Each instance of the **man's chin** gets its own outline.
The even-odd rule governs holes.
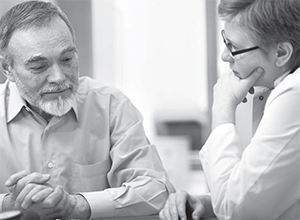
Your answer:
[[[60,117],[64,115],[72,109],[73,103],[74,98],[69,98],[64,100],[60,96],[59,99],[52,101],[41,102],[39,106],[43,111],[51,115],[58,117]]]
[[[72,109],[70,108],[68,109],[61,110],[55,109],[45,109],[42,111],[46,112],[46,113],[56,117],[60,117],[64,115]]]

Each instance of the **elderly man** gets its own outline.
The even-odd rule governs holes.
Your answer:
[[[4,15],[0,22],[0,67],[8,81],[0,85],[0,210],[21,209],[27,218],[53,219],[58,218],[94,219],[106,217],[146,215],[156,214],[163,206],[168,196],[174,189],[167,176],[155,147],[150,144],[144,132],[141,115],[126,96],[119,91],[86,77],[79,78],[78,54],[76,49],[74,31],[66,15],[55,4],[38,1],[29,1],[15,6]]]

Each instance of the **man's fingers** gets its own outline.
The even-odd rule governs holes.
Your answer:
[[[59,200],[52,209],[47,215],[47,218],[53,219],[51,218],[63,217],[61,218],[66,219],[70,213],[67,213],[70,208],[69,195],[63,190],[63,193],[60,193],[61,196]],[[64,189],[61,187],[60,187],[60,189]]]
[[[60,186],[55,187],[54,191],[47,197],[41,202],[43,207],[46,208],[50,208],[55,206],[62,198],[64,194],[64,192],[63,187],[59,185]]]
[[[49,187],[43,186],[45,185],[28,184],[20,193],[16,200],[17,204],[20,204],[21,208],[26,209],[33,203],[32,198],[35,194],[44,190]]]
[[[6,182],[5,181],[5,186],[7,187],[11,187],[15,185],[19,182],[28,183],[32,183],[43,184],[47,182],[50,178],[51,177],[50,174],[43,174],[35,172],[30,174],[25,170],[24,170],[10,176]]]
[[[14,188],[12,193],[16,196],[23,190],[25,186],[31,183],[37,184],[41,184],[43,185],[47,182],[48,182],[50,178],[50,174],[46,174],[36,173],[37,172],[29,174],[26,176],[25,176],[17,181]]]
[[[31,202],[37,203],[42,201],[52,193],[54,192],[53,188],[49,187],[46,188],[40,191],[33,195],[31,199],[33,201]]]
[[[12,175],[6,180],[5,185],[7,187],[11,187],[15,185],[18,181],[29,174],[26,170],[22,170],[24,171],[21,171]]]

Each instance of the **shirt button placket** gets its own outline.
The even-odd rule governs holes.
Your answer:
[[[52,169],[54,165],[53,162],[49,162],[47,165],[48,168],[51,169]]]

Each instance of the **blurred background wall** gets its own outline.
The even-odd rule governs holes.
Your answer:
[[[225,68],[219,58],[223,45],[219,36],[221,24],[216,15],[218,0],[51,0],[61,7],[73,24],[76,34],[76,41],[79,53],[81,74],[92,77],[122,90],[132,101],[144,116],[144,125],[149,138],[157,147],[166,168],[176,188],[181,188],[197,195],[208,190],[198,157],[198,152],[209,134],[211,117],[210,112],[212,101],[212,89],[217,79],[219,71]],[[0,16],[6,11],[21,0],[0,0]],[[4,76],[0,73],[0,82],[5,81]]]

